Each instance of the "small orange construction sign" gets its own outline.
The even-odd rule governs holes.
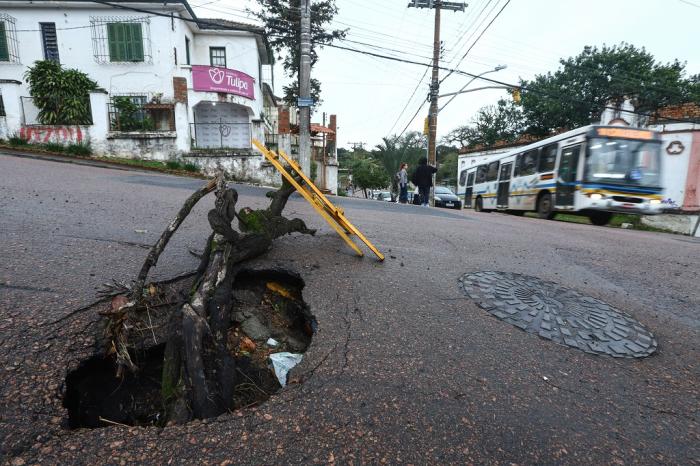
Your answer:
[[[359,256],[364,256],[363,252],[352,240],[349,236],[354,234],[383,262],[384,256],[345,216],[343,210],[330,202],[326,197],[302,171],[296,161],[280,150],[278,154],[268,149],[257,140],[253,139],[253,144],[282,175],[311,205]],[[288,169],[284,166],[283,161],[305,182],[303,186],[294,178]]]

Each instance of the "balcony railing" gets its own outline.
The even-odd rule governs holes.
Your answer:
[[[190,133],[192,140],[192,147],[196,149],[250,149],[252,146],[251,142],[252,132],[252,125],[248,123],[226,122],[222,121],[217,123],[190,123]]]

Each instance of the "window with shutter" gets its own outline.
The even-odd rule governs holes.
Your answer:
[[[59,55],[55,23],[40,23],[44,55],[45,60],[49,60],[59,62]]]
[[[8,41],[5,23],[4,21],[0,21],[0,61],[9,61],[9,50]]]
[[[142,28],[140,23],[108,23],[107,28],[108,44],[110,57],[110,61],[115,62],[137,62],[144,61],[144,52]]]

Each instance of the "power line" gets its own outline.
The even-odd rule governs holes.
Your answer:
[[[700,5],[699,5],[687,0],[678,0],[681,2],[694,7],[699,8],[700,8]]]
[[[460,46],[458,50],[455,50],[454,56],[450,60],[450,64],[454,62],[464,46],[466,46],[469,41],[476,31],[479,29],[480,25],[475,27],[474,31],[467,36],[467,34],[477,23],[481,17],[484,12],[493,1],[494,0],[489,0],[484,4],[480,12],[473,17],[470,25],[464,30],[463,35],[466,39],[464,40],[464,44]],[[463,41],[461,37],[459,42]],[[488,14],[485,16],[488,17]]]
[[[421,77],[412,93],[402,110],[389,131],[388,134],[391,134],[395,126],[396,126],[406,110],[413,99],[420,86],[423,82],[430,68],[426,67],[425,71],[422,77]]]
[[[589,104],[587,102],[567,96],[557,95],[543,90],[531,89],[527,87],[477,75],[456,68],[452,68],[437,66],[440,70],[447,71],[451,74],[455,73],[489,82],[513,89],[517,88],[522,90],[534,92],[561,100],[567,100],[585,104]],[[393,61],[427,67],[429,68],[433,67],[432,63],[424,63],[408,59],[390,56],[368,51],[356,49],[328,43],[323,45],[329,47],[353,52]],[[204,20],[179,17],[180,20],[198,24],[215,26],[220,29],[225,30],[257,32],[261,29],[252,25],[250,29],[242,27],[232,27],[209,21]],[[91,0],[95,3],[106,5],[116,8],[139,12],[161,17],[172,18],[172,16],[168,14],[125,5],[117,4],[102,0]],[[648,117],[655,117],[656,115],[643,112],[633,111],[627,111],[625,112]],[[403,134],[425,103],[423,102],[407,126],[401,134]],[[668,118],[661,118],[664,120],[674,122],[686,122],[687,120]],[[616,107],[604,106],[605,109],[619,110]],[[509,0],[499,12],[499,15],[510,1]],[[274,34],[267,34],[273,37]]]
[[[512,0],[507,0],[506,2],[495,16],[491,20],[486,27],[482,31],[466,52],[455,66],[455,68],[459,67],[459,66],[483,35],[500,15],[509,4]],[[440,83],[444,82],[453,72],[449,72],[447,75],[440,80]]]
[[[408,122],[407,124],[398,136],[399,139],[406,131],[410,125],[422,109],[425,104],[425,101],[422,101],[421,104],[415,113]]]
[[[518,89],[533,92],[560,100],[583,104],[588,104],[589,102],[563,95],[537,89],[532,89],[526,86],[519,85],[481,76],[458,69],[438,66],[438,69],[478,79],[496,84],[509,89]],[[368,55],[371,55],[379,58],[426,67],[432,67],[432,64],[403,59],[379,54],[372,52],[355,49],[332,44],[325,44],[326,46]],[[626,111],[624,112],[649,117],[656,117],[656,115],[648,113],[636,111]],[[678,119],[663,117],[663,120],[674,122],[686,122],[689,120]],[[617,108],[605,105],[604,109],[618,110]]]

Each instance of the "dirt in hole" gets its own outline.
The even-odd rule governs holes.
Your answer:
[[[309,346],[316,327],[316,321],[302,297],[303,280],[295,275],[280,271],[240,272],[233,286],[232,324],[228,332],[227,348],[236,361],[236,371],[239,375],[233,388],[233,409],[254,406],[264,401],[281,388],[269,358],[270,354],[282,352],[303,353]],[[154,345],[154,338],[162,335],[143,332],[143,341],[134,346],[144,348],[133,352],[132,357],[139,368],[138,373],[128,373],[122,378],[116,377],[115,357],[102,355],[88,359],[67,375],[64,406],[68,411],[68,428],[97,428],[117,424],[141,426],[163,426],[164,406],[161,394],[161,382],[165,344],[163,338],[158,338],[161,344]],[[174,307],[150,316],[152,327],[164,329]],[[179,285],[182,293],[186,293],[191,283],[184,281]]]

